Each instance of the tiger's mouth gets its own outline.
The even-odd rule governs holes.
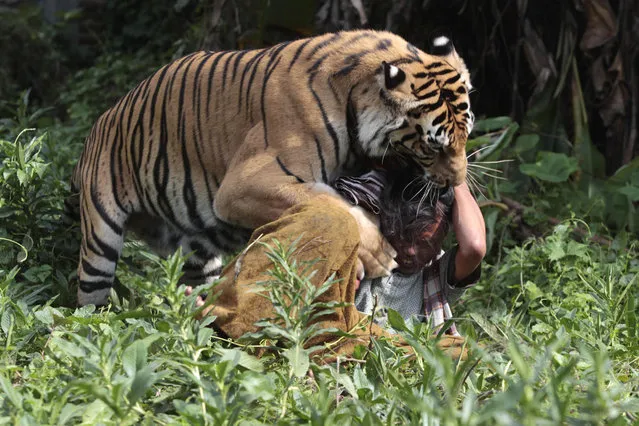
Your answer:
[[[452,180],[443,176],[432,173],[430,170],[426,169],[424,171],[424,180],[431,182],[436,188],[441,189],[451,186]]]
[[[400,168],[406,168],[407,172],[412,169],[416,174],[421,174],[425,180],[431,183],[433,187],[440,188],[444,188],[461,184],[465,179],[465,167],[454,167],[460,165],[459,159],[451,158],[445,153],[443,148],[438,149],[434,149],[424,142],[424,149],[421,154],[409,148],[400,141],[387,141],[388,144],[395,154],[395,157]]]
[[[422,163],[419,158],[416,158],[414,153],[401,144],[391,142],[391,146],[396,154],[396,158],[398,161],[398,166],[401,168],[405,168],[407,171],[412,170],[417,174],[421,174],[424,180],[439,188],[443,188],[448,186],[448,179],[435,171],[434,169],[436,164],[427,165]]]

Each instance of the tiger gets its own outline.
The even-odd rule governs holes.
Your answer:
[[[331,185],[340,174],[364,159],[380,159],[387,155],[413,162],[438,187],[461,184],[466,178],[465,145],[475,120],[469,103],[470,73],[447,35],[433,36],[424,52],[392,32],[356,29],[285,42],[263,49],[213,52],[201,50],[169,63],[144,80],[99,117],[89,133],[70,182],[80,215],[81,240],[78,267],[78,305],[107,304],[126,231],[132,231],[158,253],[166,256],[179,248],[191,254],[183,268],[185,280],[202,283],[218,277],[223,266],[223,256],[244,247],[255,229],[278,218],[288,208],[322,194],[349,211],[356,220],[361,238],[358,256],[367,277],[388,275],[395,266],[395,251],[382,236],[374,218],[339,197]]]

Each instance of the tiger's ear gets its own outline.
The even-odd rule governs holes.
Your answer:
[[[431,35],[430,40],[427,47],[426,52],[432,55],[442,57],[459,72],[468,89],[472,88],[470,80],[470,74],[466,65],[462,58],[458,54],[454,46],[451,38],[448,32],[439,30],[435,32]]]
[[[455,51],[453,43],[451,37],[446,33],[442,31],[437,31],[431,35],[429,43],[427,49],[427,53],[438,56],[447,56],[451,54]]]
[[[382,64],[385,86],[387,90],[392,90],[396,88],[405,81],[406,77],[405,72],[396,66],[383,61]]]

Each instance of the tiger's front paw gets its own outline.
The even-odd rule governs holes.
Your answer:
[[[349,211],[357,221],[360,235],[360,244],[358,253],[358,257],[363,266],[365,276],[368,278],[373,278],[390,275],[392,270],[399,266],[394,259],[397,255],[396,251],[381,233],[379,227],[378,222],[375,216],[367,212],[360,207],[356,206],[350,208]]]

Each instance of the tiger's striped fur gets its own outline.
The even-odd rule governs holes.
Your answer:
[[[185,252],[195,251],[185,268],[188,278],[198,282],[218,275],[221,268],[221,254],[239,248],[246,242],[251,230],[277,218],[286,208],[320,193],[351,211],[358,223],[362,240],[359,255],[369,276],[388,274],[394,265],[394,250],[386,244],[374,222],[357,208],[348,207],[329,186],[343,170],[362,156],[376,158],[386,155],[401,155],[421,165],[429,178],[441,186],[461,183],[466,176],[465,142],[474,122],[468,101],[469,73],[447,38],[431,45],[436,54],[426,54],[392,33],[370,31],[350,31],[298,40],[259,50],[194,53],[170,63],[146,79],[101,116],[92,129],[71,181],[79,196],[83,237],[78,270],[80,284],[78,304],[106,304],[126,230],[133,230],[161,254],[168,254],[181,245]]]

